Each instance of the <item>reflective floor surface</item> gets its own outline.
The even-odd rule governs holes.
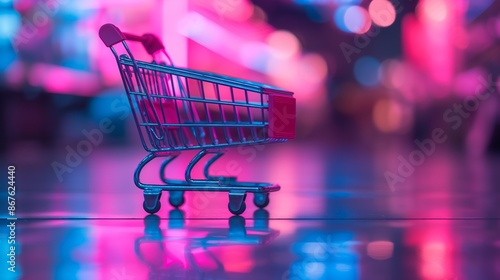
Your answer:
[[[348,148],[332,150],[316,145],[283,144],[230,150],[214,167],[213,174],[235,176],[242,180],[259,180],[279,183],[283,189],[271,195],[271,204],[265,209],[257,209],[247,197],[247,209],[242,216],[232,216],[227,209],[227,193],[187,192],[185,204],[179,209],[171,208],[164,194],[161,209],[156,215],[147,215],[142,208],[142,194],[133,184],[133,172],[136,165],[146,154],[137,148],[97,148],[58,177],[53,167],[54,160],[66,165],[67,151],[49,152],[23,147],[13,150],[7,156],[4,163],[16,165],[15,273],[9,271],[9,227],[1,230],[2,266],[0,279],[100,279],[117,280],[168,279],[453,279],[500,279],[500,173],[498,157],[467,158],[451,151],[441,150],[426,158],[424,162],[405,170],[399,157],[410,154],[403,148],[390,145],[363,151]],[[172,166],[169,176],[183,175],[183,168],[194,154],[188,154]],[[149,166],[143,179],[157,182],[160,161]],[[4,223],[9,224],[6,203],[2,215]],[[389,172],[400,177],[395,181],[386,179]],[[2,193],[2,200],[7,200],[7,193]]]

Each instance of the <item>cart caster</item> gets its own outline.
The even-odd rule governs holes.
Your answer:
[[[246,205],[245,201],[246,197],[246,193],[237,193],[231,194],[231,192],[229,195],[229,199],[228,208],[231,213],[235,215],[239,215],[243,213],[246,209]]]
[[[161,192],[157,193],[151,193],[147,191],[145,191],[144,196],[143,208],[147,213],[154,214],[158,212],[160,210],[161,206],[160,200],[161,196]]]
[[[159,201],[156,202],[154,206],[152,206],[148,205],[146,201],[143,202],[143,207],[146,212],[151,214],[155,214],[156,213],[160,210],[161,206],[161,202]]]
[[[268,206],[270,201],[269,197],[269,193],[255,193],[254,195],[254,199],[253,201],[255,205],[256,206],[262,209]]]
[[[170,191],[169,194],[169,201],[170,205],[176,208],[180,207],[181,206],[185,203],[184,192],[182,191]]]
[[[231,213],[235,215],[239,215],[243,213],[246,209],[246,204],[244,201],[239,207],[235,207],[231,205],[231,203],[228,204],[228,208]]]

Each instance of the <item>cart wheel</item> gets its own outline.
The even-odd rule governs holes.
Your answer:
[[[161,202],[159,201],[157,201],[154,205],[154,206],[147,205],[146,201],[143,202],[143,207],[145,211],[151,214],[155,214],[156,213],[160,210],[161,206]]]
[[[270,201],[269,197],[269,193],[255,193],[254,195],[254,199],[253,201],[255,205],[256,206],[262,209],[268,206]]]
[[[239,208],[231,204],[231,203],[232,202],[228,203],[228,208],[231,213],[235,215],[239,215],[243,213],[246,209],[246,203],[244,202],[243,201]]]
[[[147,212],[151,214],[153,214],[159,211],[161,207],[160,199],[162,195],[162,192],[157,190],[149,190],[149,189],[144,191],[144,196],[143,209]]]
[[[181,206],[185,203],[184,192],[182,191],[170,191],[169,194],[169,202],[173,207],[177,208]]]
[[[245,201],[246,197],[246,193],[231,193],[230,191],[229,195],[229,199],[228,208],[231,213],[235,215],[239,215],[243,213],[245,211],[246,207]]]

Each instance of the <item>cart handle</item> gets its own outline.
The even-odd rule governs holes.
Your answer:
[[[148,53],[152,55],[156,52],[164,49],[164,45],[158,37],[153,34],[147,33],[142,35],[142,36],[130,34],[125,32],[122,32],[119,28],[112,24],[108,23],[101,26],[99,30],[99,36],[103,42],[107,47],[111,47],[116,44],[125,40],[141,42]]]

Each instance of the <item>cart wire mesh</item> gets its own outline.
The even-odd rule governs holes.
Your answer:
[[[159,151],[213,148],[270,142],[286,141],[286,138],[269,137],[269,99],[280,93],[288,98],[289,92],[282,92],[274,87],[215,74],[187,69],[178,68],[164,63],[134,61],[126,55],[121,55],[119,61],[120,69],[124,83],[136,120],[142,143],[146,150],[152,152]]]

